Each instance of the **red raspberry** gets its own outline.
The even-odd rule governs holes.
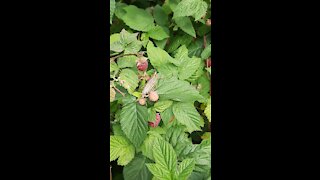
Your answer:
[[[147,70],[148,66],[148,63],[147,58],[143,57],[142,57],[138,59],[137,63],[137,67],[139,71],[143,71]]]
[[[156,116],[156,120],[153,122],[149,122],[149,126],[153,127],[157,127],[159,124],[161,120],[161,117],[159,113],[157,113]]]

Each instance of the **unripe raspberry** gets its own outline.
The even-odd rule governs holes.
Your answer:
[[[141,98],[140,100],[139,98],[139,104],[143,106],[144,105],[146,104],[146,99],[145,98]]]
[[[206,24],[207,26],[211,26],[211,19],[207,19]]]
[[[143,71],[147,70],[148,66],[148,63],[147,58],[143,57],[140,57],[137,61],[137,67],[139,71]]]
[[[155,91],[151,91],[149,94],[149,100],[154,102],[158,100],[159,98],[158,93]]]

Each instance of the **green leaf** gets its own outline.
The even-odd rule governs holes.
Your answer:
[[[207,105],[204,111],[204,112],[207,117],[209,122],[211,122],[211,97],[210,97],[207,102]]]
[[[173,106],[173,112],[178,122],[186,126],[188,131],[188,132],[199,131],[201,130],[201,117],[200,115],[192,103],[183,103],[179,102],[181,103],[175,103]]]
[[[120,121],[121,127],[123,131],[126,135],[129,140],[134,144],[136,148],[139,148],[146,137],[148,129],[148,122],[147,120],[148,116],[148,112],[147,107],[139,105],[138,103],[134,102],[132,103],[127,104],[122,108],[120,116]]]
[[[185,81],[179,80],[175,77],[173,77],[168,79],[164,78],[159,80],[157,90],[156,88],[157,93],[158,91],[159,99],[164,100],[171,100],[185,102],[194,102],[194,101],[203,99],[203,98],[196,89],[187,82]]]
[[[149,42],[147,46],[147,50],[148,58],[150,59],[150,63],[156,68],[157,68],[165,64],[169,63],[174,60],[173,59],[166,51],[158,47],[154,47],[154,45],[153,44]]]
[[[111,62],[110,65],[110,73],[114,71],[116,71],[120,68],[118,66],[115,62]]]
[[[138,155],[126,166],[124,167],[123,172],[123,176],[125,180],[134,180],[132,179],[141,180],[150,180],[152,176],[152,175],[145,164],[147,161],[146,157],[139,155]]]
[[[177,49],[178,49],[180,45],[183,45],[188,46],[192,41],[193,37],[188,34],[187,34],[183,32],[181,33],[183,34],[179,34],[169,39],[170,41],[170,42],[167,48],[168,53],[172,53],[173,52]]]
[[[194,73],[186,80],[192,83],[194,83],[203,75],[204,71],[204,63],[200,63],[199,67],[198,68],[195,73]],[[200,95],[201,95],[205,98],[207,97],[205,96],[201,93],[201,92],[200,90]]]
[[[137,6],[130,5],[128,6],[123,8],[126,12],[127,13],[122,16],[122,19],[125,23],[127,25],[131,28],[138,31],[146,32],[153,28],[154,26],[154,20],[152,16],[146,10],[135,7]]]
[[[199,1],[200,0],[182,0],[176,7],[174,10],[174,14],[173,19],[180,17],[189,16],[190,16],[194,15],[197,10],[198,5]]]
[[[190,57],[197,56],[195,57],[200,57],[203,50],[203,39],[201,38],[199,38],[188,46],[189,54]]]
[[[115,0],[110,0],[110,24],[112,24],[112,21],[116,6]]]
[[[138,33],[131,33],[125,30],[126,29],[121,29],[123,30],[120,33],[120,40],[123,45],[126,46],[132,42],[138,39],[137,38]]]
[[[205,68],[209,73],[211,76],[211,67],[209,68]]]
[[[187,180],[188,178],[191,174],[195,166],[195,160],[193,159],[184,159],[179,165],[177,170],[178,178],[180,180],[185,180],[183,179]]]
[[[209,98],[210,96],[209,92],[210,90],[210,81],[207,77],[206,74],[203,74],[198,80],[198,86],[197,88],[201,95],[205,98]]]
[[[196,37],[196,34],[193,26],[191,20],[187,17],[177,17],[179,18],[175,18],[175,21],[179,28],[185,32],[193,37]]]
[[[211,55],[211,44],[205,48],[201,54],[201,58],[204,59],[206,59],[210,57]]]
[[[200,58],[192,57],[194,58],[189,58],[188,60],[183,62],[179,67],[178,69],[179,73],[179,79],[183,80],[187,79],[191,76],[196,72],[201,62],[202,62]]]
[[[171,105],[170,107],[165,110],[166,111],[160,112],[160,113],[162,121],[166,127],[173,116],[172,107]]]
[[[113,133],[115,136],[123,136],[121,137],[125,138],[125,134],[123,132],[121,128],[121,126],[118,122],[116,125],[115,123],[112,127]]]
[[[152,160],[154,160],[153,154],[153,150],[152,150],[154,146],[154,145],[158,138],[162,138],[157,135],[153,134],[149,134],[145,140],[144,141],[141,147],[142,154]]]
[[[140,38],[142,42],[143,47],[147,47],[145,46],[147,45],[149,41],[149,37],[147,33],[142,33],[141,36],[141,38]]]
[[[185,157],[187,158],[191,158],[195,159],[195,167],[194,171],[199,172],[203,174],[204,172],[207,176],[210,172],[211,164],[211,138],[203,140],[200,144],[193,145],[193,148],[189,149],[189,152],[187,152]],[[186,150],[188,151],[187,147]]]
[[[164,30],[164,28],[158,25],[154,27],[148,31],[149,38],[150,36],[153,39],[158,40],[162,40],[169,37],[168,33]]]
[[[179,75],[179,79],[183,80],[187,79],[195,73],[199,67],[201,62],[202,62],[200,58],[192,57],[194,58],[189,58],[188,54],[188,50],[185,45],[182,45],[177,51],[175,55],[175,60],[173,63],[178,66]]]
[[[154,9],[153,15],[154,15],[155,22],[159,25],[164,26],[168,25],[168,16],[162,8],[161,6],[157,5],[156,5]]]
[[[120,18],[118,19],[122,19],[122,18],[126,13],[126,12],[123,8],[127,6],[126,4],[119,2],[117,2],[116,5],[115,13],[116,17]]]
[[[139,81],[138,77],[135,72],[129,69],[123,69],[120,74],[119,77],[120,80],[123,81],[123,85],[122,86],[126,89],[127,89],[129,93],[133,93],[134,91],[138,86]]]
[[[174,10],[174,15],[173,17],[174,19],[179,17],[192,16],[195,18],[195,21],[199,20],[203,16],[205,15],[208,7],[207,3],[202,0],[182,0],[177,6]]]
[[[180,155],[187,146],[192,144],[192,141],[188,138],[188,134],[186,133],[185,132],[185,127],[180,125],[176,125],[171,127],[167,130],[167,131],[165,135],[165,140],[169,142],[173,147],[178,157],[180,156]]]
[[[136,40],[132,42],[125,47],[125,49],[124,53],[127,54],[131,54],[139,52],[142,46],[142,42],[137,40]]]
[[[118,165],[124,166],[126,165],[134,158],[135,152],[134,146],[123,137],[121,136],[110,136],[110,162],[116,160],[118,157]]]
[[[158,40],[154,40],[155,43],[157,47],[162,48],[160,49],[164,49],[166,45],[168,39],[164,39],[159,41]]]
[[[120,41],[120,33],[114,33],[116,34],[112,34],[110,37],[110,45],[115,42],[118,41]]]
[[[172,146],[167,142],[161,139],[157,139],[152,149],[155,162],[155,164],[147,164],[147,167],[156,178],[169,180],[173,179],[175,171],[176,171],[177,163],[177,158],[174,150]]]
[[[148,116],[147,121],[152,122],[156,120],[156,112],[154,108],[152,107],[153,108],[148,108]]]
[[[176,77],[178,74],[178,68],[172,64],[171,63],[167,63],[167,64],[162,65],[158,67],[158,70],[159,74],[161,73],[163,77],[169,78],[172,77]]]
[[[146,165],[151,173],[153,174],[153,176],[152,180],[173,180],[171,173],[166,168],[161,166],[157,164],[153,164],[147,163]]]
[[[167,100],[161,100],[157,101],[154,105],[155,110],[158,112],[162,112],[168,108],[172,105],[173,101]]]
[[[117,63],[119,68],[135,67],[136,66],[136,62],[137,58],[135,55],[131,55],[129,56],[125,56],[118,58]]]
[[[206,2],[201,0],[198,0],[197,9],[196,7],[196,12],[194,14],[195,21],[197,21],[201,19],[201,17],[205,16],[206,12],[208,8],[208,6]]]
[[[122,42],[119,41],[115,41],[117,42],[112,42],[114,43],[110,44],[110,50],[116,52],[122,52],[124,49],[124,45],[120,43]]]
[[[182,45],[180,48],[175,51],[175,53],[174,57],[175,61],[173,62],[176,66],[180,66],[181,64],[189,59],[188,52],[188,50],[185,45]]]

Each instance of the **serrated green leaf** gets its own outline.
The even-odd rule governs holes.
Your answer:
[[[152,16],[146,10],[135,7],[137,6],[130,5],[123,8],[126,12],[121,18],[125,23],[127,25],[131,28],[138,31],[146,32],[153,28],[154,26],[154,20]]]
[[[160,112],[160,113],[162,121],[165,126],[167,126],[172,117],[173,117],[172,106],[170,106],[170,107],[165,110],[166,111]]]
[[[207,77],[206,74],[203,74],[198,80],[198,86],[197,88],[200,93],[200,95],[201,95],[205,98],[209,98],[210,96],[209,92],[210,90],[210,81]]]
[[[112,21],[116,6],[115,0],[110,0],[110,24],[112,24]]]
[[[150,163],[146,164],[146,165],[149,170],[153,175],[153,176],[152,180],[173,180],[173,177],[172,179],[171,175],[170,171],[169,171],[163,167],[157,164],[151,164]]]
[[[135,55],[131,55],[129,56],[125,56],[118,58],[117,63],[119,68],[135,67],[136,66],[136,62],[137,58]]]
[[[169,37],[169,35],[164,29],[164,28],[158,25],[154,27],[148,31],[148,34],[150,38],[157,40],[162,40]]]
[[[189,159],[184,159],[179,165],[177,171],[177,176],[179,180],[187,180],[188,178],[191,174],[195,166],[195,161],[196,160],[192,159],[187,158]]]
[[[114,135],[117,136],[121,136],[125,138],[125,134],[123,132],[121,128],[121,126],[118,122],[117,124],[113,124],[112,128],[113,132]]]
[[[182,45],[180,48],[175,51],[175,56],[174,54],[175,59],[174,57],[175,61],[173,63],[177,66],[179,66],[184,62],[189,59],[188,52],[188,50],[185,45]]]
[[[161,139],[157,139],[153,147],[153,154],[155,162],[155,164],[147,164],[147,167],[156,178],[170,180],[174,178],[174,175],[176,171],[177,165],[177,158],[174,150],[172,146],[167,142]]]
[[[169,78],[172,77],[177,77],[178,75],[178,68],[172,64],[171,63],[167,63],[167,64],[162,65],[158,67],[158,70],[159,74],[161,73],[163,77]]]
[[[148,58],[150,59],[150,63],[156,68],[169,63],[174,60],[173,59],[166,51],[158,47],[154,47],[154,45],[153,44],[149,42],[147,46],[147,50]]]
[[[165,138],[165,140],[171,144],[179,158],[180,155],[186,147],[192,144],[192,141],[188,138],[188,134],[186,133],[185,132],[185,127],[180,125],[179,126],[175,125],[176,126],[171,126],[167,131],[164,138]]]
[[[129,69],[123,69],[120,74],[119,77],[122,82],[123,80],[123,84],[122,86],[126,89],[127,89],[129,93],[133,93],[134,91],[138,86],[139,80],[137,74],[133,71]]]
[[[112,42],[114,43],[110,44],[110,50],[116,52],[122,52],[124,49],[124,45],[119,41],[115,41],[117,42]]]
[[[199,39],[201,38],[198,39],[192,43],[187,47],[189,51],[189,57],[194,57],[192,56],[201,57],[201,54],[203,50],[203,39]]]
[[[192,103],[183,103],[179,102],[181,103],[175,103],[173,106],[173,112],[178,122],[186,126],[188,131],[188,132],[199,131],[201,130],[201,121],[200,123],[201,117],[200,115]]]
[[[175,77],[167,78],[169,79],[164,78],[159,80],[158,86],[156,90],[158,92],[159,98],[159,99],[164,100],[171,100],[185,102],[194,102],[194,101],[203,99],[203,98],[196,89],[187,82],[185,81],[179,80]]]
[[[132,42],[125,47],[125,51],[123,52],[126,54],[133,54],[139,52],[142,47],[142,42],[137,40],[136,40]]]
[[[122,108],[120,116],[120,121],[121,127],[126,136],[132,143],[137,148],[139,148],[146,137],[147,136],[148,126],[148,122],[147,120],[148,116],[148,112],[147,107],[139,105],[136,101],[132,103],[127,104]]]
[[[187,152],[185,157],[188,158],[194,158],[195,160],[195,167],[194,171],[198,172],[203,173],[207,176],[210,172],[211,166],[211,137],[208,138],[210,139],[201,140],[203,141],[199,144],[193,145],[193,148],[189,149],[185,148],[190,152]]]
[[[116,2],[115,16],[119,18],[119,19],[123,19],[122,18],[126,13],[126,12],[123,8],[127,6],[127,4],[119,2]]]
[[[118,65],[114,62],[111,62],[110,65],[110,73],[114,71],[120,70],[119,69]]]
[[[137,37],[138,33],[131,33],[125,30],[125,29],[122,29],[121,33],[120,31],[120,42],[125,46],[126,46],[136,40],[137,40]]]
[[[161,6],[157,5],[156,5],[154,9],[153,15],[154,15],[155,22],[159,25],[164,26],[168,25],[168,16],[162,8]]]
[[[128,165],[124,167],[123,172],[123,176],[125,180],[150,180],[152,177],[152,175],[145,164],[147,161],[146,157],[139,155],[137,156],[135,156],[135,157]]]
[[[199,67],[201,62],[202,62],[200,58],[192,57],[194,58],[189,58],[188,54],[188,50],[185,45],[182,45],[176,52],[174,61],[173,63],[178,66],[179,75],[179,79],[183,80],[187,79],[195,73]]]
[[[134,158],[135,152],[134,146],[123,137],[121,136],[110,136],[110,162],[116,160],[118,157],[118,165],[124,166],[126,165]]]
[[[159,41],[158,40],[154,40],[155,43],[157,47],[162,48],[160,49],[164,49],[166,45],[168,39],[164,39]]]
[[[193,26],[191,20],[187,17],[178,17],[174,19],[176,20],[175,21],[178,26],[180,29],[193,37],[196,37],[196,34]]]
[[[208,6],[206,2],[202,0],[198,0],[197,9],[196,7],[196,12],[195,12],[193,17],[195,18],[195,21],[199,21],[203,19],[201,19],[204,15],[205,17],[206,12],[208,8]]]
[[[201,54],[201,58],[204,59],[206,59],[211,56],[211,44],[205,48]]]
[[[210,97],[207,102],[207,105],[205,110],[204,111],[205,115],[206,115],[210,123],[211,121],[211,97]]]
[[[203,75],[204,71],[204,64],[200,63],[199,67],[196,71],[196,72],[191,75],[187,80],[188,81],[192,83],[194,83]],[[200,95],[201,95],[205,98],[207,97],[205,96],[201,93],[201,92],[200,90]]]
[[[192,41],[193,37],[188,34],[187,34],[183,32],[182,33],[175,36],[169,39],[170,41],[168,42],[170,42],[166,50],[169,52],[167,53],[171,53],[178,49],[180,45],[183,45],[188,46]]]
[[[157,101],[154,105],[154,109],[158,112],[162,112],[168,108],[172,105],[173,101],[167,100],[161,100]]]
[[[195,73],[200,65],[201,61],[202,62],[200,58],[192,57],[194,58],[189,58],[188,61],[183,62],[178,68],[179,75],[179,79],[183,80],[187,79]]]
[[[148,119],[146,119],[150,122],[152,122],[156,120],[156,112],[154,108],[152,107],[153,108],[148,108]]]
[[[160,138],[159,136],[152,133],[151,135],[150,133],[144,141],[141,147],[142,154],[152,160],[154,160],[153,154],[153,150],[152,150],[157,139]]]
[[[205,15],[208,7],[207,3],[202,0],[182,0],[176,7],[174,10],[174,15],[173,17],[174,19],[179,17],[192,16],[194,17],[196,21],[200,19],[201,19],[201,17]]]

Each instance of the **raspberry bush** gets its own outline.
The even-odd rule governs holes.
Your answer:
[[[211,0],[203,0],[110,0],[110,105],[111,111],[110,116],[111,120],[110,139],[110,163],[112,167],[112,179],[136,180],[206,180],[211,179],[211,49]]]

